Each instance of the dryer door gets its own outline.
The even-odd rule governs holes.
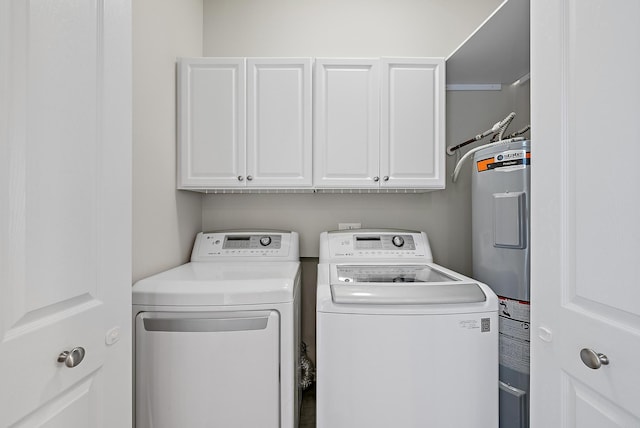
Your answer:
[[[277,311],[239,311],[235,312],[143,312],[137,315],[135,324],[136,346],[135,366],[136,372],[136,428],[212,427],[250,426],[269,428],[279,428],[280,391],[279,386],[279,315]]]

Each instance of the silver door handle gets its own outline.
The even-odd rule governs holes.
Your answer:
[[[243,181],[244,179],[244,177],[242,176],[237,176],[238,181]]]
[[[383,182],[384,180],[385,182],[389,180],[389,176],[384,176],[383,178]]]
[[[59,354],[57,362],[64,363],[67,367],[71,368],[75,367],[80,364],[83,360],[85,355],[85,349],[82,347],[76,347],[69,351],[65,351]]]
[[[252,181],[253,180],[253,176],[249,175],[247,176],[247,180]]]
[[[605,354],[599,353],[591,349],[583,348],[580,352],[580,357],[583,363],[588,367],[592,369],[599,369],[603,365],[609,365],[609,359]]]
[[[373,177],[373,181],[378,182],[379,181],[379,177],[378,176],[374,176],[376,177]]]

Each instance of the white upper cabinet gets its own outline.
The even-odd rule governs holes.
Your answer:
[[[247,59],[247,186],[274,187],[312,186],[311,63],[311,59]]]
[[[201,189],[215,187],[231,187],[244,185],[245,167],[245,60],[241,58],[192,58],[179,60],[178,67],[179,97],[178,102],[178,189]]]
[[[379,75],[380,64],[378,59],[316,59],[315,67],[314,118],[314,183],[315,187],[342,188],[359,188],[378,187],[379,149],[380,80]]]
[[[388,188],[443,189],[445,184],[444,157],[445,140],[444,131],[444,59],[438,58],[386,59],[317,59],[315,67],[314,120],[314,185],[319,188],[381,189]]]
[[[312,137],[311,112],[311,59],[196,58],[179,60],[179,151],[178,188],[193,190],[236,188],[273,188],[310,187],[312,183],[311,166]]]
[[[312,86],[312,59],[236,58],[191,58],[178,60],[179,89],[178,116],[178,188],[201,191],[224,189],[259,190],[268,189],[444,189],[444,60],[439,58],[385,59],[316,59]]]
[[[382,80],[380,134],[380,183],[382,187],[399,188],[427,188],[440,189],[445,187],[445,164],[444,67],[444,59],[425,58],[423,59],[382,59]]]

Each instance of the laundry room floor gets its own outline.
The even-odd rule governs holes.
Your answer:
[[[315,428],[316,426],[315,420],[316,414],[316,405],[315,386],[313,386],[307,390],[303,392],[303,397],[302,402],[300,419],[299,428]]]

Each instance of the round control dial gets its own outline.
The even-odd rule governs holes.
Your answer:
[[[404,240],[401,236],[394,236],[392,239],[392,241],[393,245],[397,247],[401,247],[403,246],[405,241]]]
[[[263,246],[268,246],[272,241],[271,237],[267,236],[265,236],[260,238],[260,244]]]

